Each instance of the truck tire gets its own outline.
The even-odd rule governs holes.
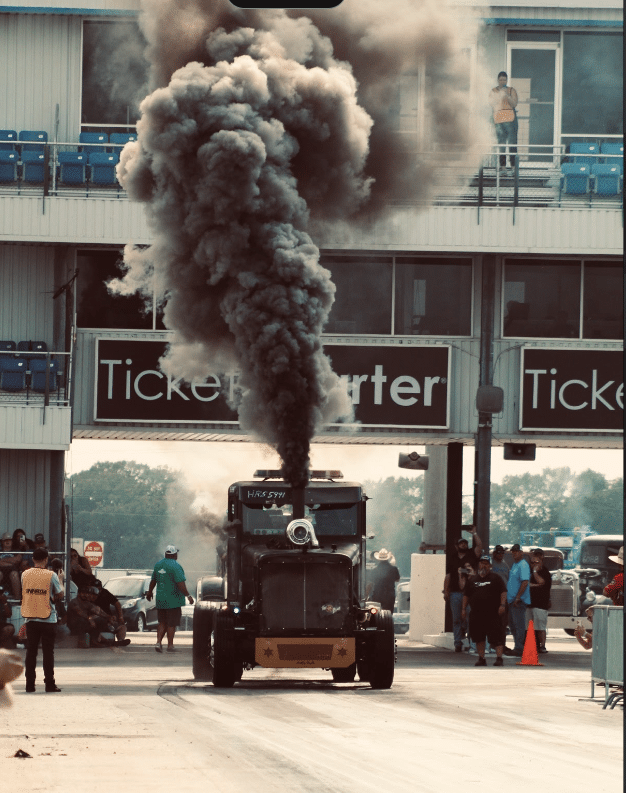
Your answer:
[[[209,658],[212,668],[212,682],[215,687],[225,688],[232,687],[235,682],[241,679],[243,669],[242,664],[236,657],[233,620],[232,616],[225,611],[221,610],[215,613]]]
[[[369,683],[371,674],[371,667],[369,662],[365,660],[361,660],[357,662],[357,671],[361,682]]]
[[[198,601],[194,607],[193,628],[192,663],[194,680],[211,682],[213,675],[210,660],[211,637],[213,630],[213,619],[215,611],[209,608],[208,604]]]
[[[389,689],[393,683],[395,659],[395,640],[393,619],[390,611],[381,610],[376,617],[376,624],[377,630],[376,639],[370,661],[370,670],[369,682],[373,689]]]
[[[347,667],[335,668],[331,669],[333,680],[334,682],[343,683],[349,683],[355,681],[356,669],[356,662]]]

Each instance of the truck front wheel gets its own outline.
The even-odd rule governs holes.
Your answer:
[[[217,611],[214,622],[209,658],[212,669],[212,682],[215,687],[232,687],[236,681],[241,679],[243,669],[241,661],[237,660],[235,647],[233,619],[231,615],[224,611]]]
[[[373,651],[369,660],[369,681],[373,689],[389,689],[393,683],[395,659],[395,639],[393,619],[390,611],[381,610],[376,617],[376,625],[377,629]]]
[[[198,601],[194,609],[192,658],[193,674],[195,680],[211,682],[212,678],[212,667],[210,661],[211,636],[213,631],[213,617],[216,612],[209,608],[209,604]]]

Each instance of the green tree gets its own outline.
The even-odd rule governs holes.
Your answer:
[[[102,540],[105,544],[105,567],[110,568],[150,568],[162,556],[164,540],[168,535],[172,513],[180,511],[187,515],[195,496],[181,484],[178,473],[166,467],[153,468],[134,462],[100,462],[88,469],[72,476],[69,501],[73,535],[88,540]]]
[[[396,558],[401,575],[408,577],[411,571],[410,554],[417,552],[422,539],[422,530],[415,524],[423,515],[423,475],[418,478],[392,477],[377,482],[367,481],[363,483],[365,491],[370,500],[367,501],[367,516],[368,534],[375,533],[375,539],[368,542],[368,552],[385,547],[393,553]]]
[[[521,532],[548,531],[552,528],[569,528],[589,526],[598,533],[621,533],[623,517],[623,479],[608,482],[602,474],[589,470],[577,475],[567,467],[555,469],[545,469],[538,475],[526,473],[521,475],[505,477],[501,484],[491,484],[491,521],[490,538],[492,544],[499,543],[505,544],[519,541]]]

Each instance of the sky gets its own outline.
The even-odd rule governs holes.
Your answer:
[[[279,468],[278,457],[262,444],[227,442],[164,442],[109,440],[74,440],[66,457],[66,469],[68,476],[84,470],[101,461],[133,461],[154,467],[165,466],[183,472],[187,485],[197,494],[198,502],[219,513],[226,508],[227,487],[235,481],[250,478],[257,468]],[[398,453],[414,451],[426,454],[423,446],[380,446],[316,444],[312,448],[312,468],[317,469],[341,469],[345,480],[360,481],[402,476],[414,478],[425,475],[423,471],[409,471],[398,468]],[[623,451],[619,450],[537,448],[535,462],[503,461],[503,447],[492,448],[492,482],[500,483],[505,476],[529,473],[539,474],[546,468],[569,467],[575,474],[591,468],[612,481],[623,476]],[[464,448],[463,496],[472,496],[473,490],[474,446]]]

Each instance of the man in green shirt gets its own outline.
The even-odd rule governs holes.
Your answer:
[[[168,545],[165,550],[165,557],[155,565],[146,598],[151,601],[153,591],[156,585],[156,604],[158,615],[157,640],[155,650],[161,654],[163,637],[167,634],[167,652],[174,652],[174,637],[176,629],[180,624],[181,616],[181,608],[187,598],[190,605],[194,603],[194,599],[189,593],[186,587],[184,570],[177,560],[178,549],[172,545]]]

